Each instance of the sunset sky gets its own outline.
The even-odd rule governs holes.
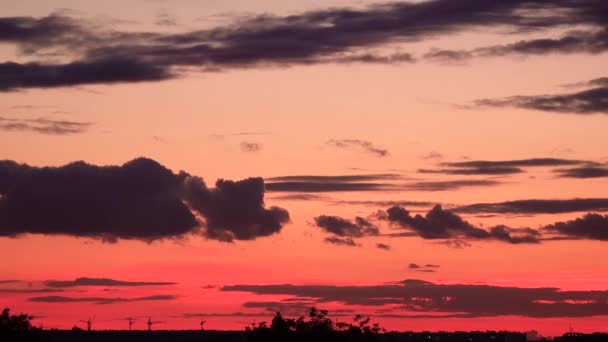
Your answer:
[[[147,316],[158,322],[154,329],[197,329],[202,318],[208,329],[241,329],[253,321],[269,320],[277,310],[291,317],[303,316],[314,304],[342,322],[361,312],[391,330],[535,330],[544,335],[560,335],[570,327],[580,332],[608,331],[608,53],[608,3],[604,0],[450,0],[377,2],[364,0],[129,0],[84,1],[0,0],[0,294],[2,306],[35,315],[34,324],[50,328],[69,328],[95,316],[94,329],[127,329],[126,317],[136,317],[135,329],[144,329]]]

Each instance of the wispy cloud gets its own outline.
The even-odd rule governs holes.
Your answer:
[[[89,122],[82,122],[62,120],[56,120],[44,118],[28,119],[19,119],[3,117],[0,117],[0,130],[9,131],[15,131],[22,132],[26,131],[43,134],[52,135],[66,135],[82,133],[88,130],[93,124]]]

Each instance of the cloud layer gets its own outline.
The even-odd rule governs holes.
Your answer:
[[[4,131],[27,132],[31,132],[50,135],[65,135],[81,133],[85,132],[93,124],[88,122],[82,122],[63,120],[56,120],[44,118],[30,119],[19,119],[3,117],[0,116],[0,130]]]
[[[434,50],[422,58],[468,58],[476,56],[502,56],[515,53],[520,54],[568,53],[577,52],[598,53],[606,50],[608,40],[605,27],[606,5],[602,0],[559,0],[555,1],[529,0],[493,1],[437,0],[420,2],[395,2],[372,5],[361,9],[335,8],[316,10],[282,16],[265,14],[237,19],[225,26],[175,33],[121,31],[109,25],[88,22],[57,14],[40,17],[0,17],[0,42],[16,45],[22,55],[38,57],[41,53],[62,56],[68,62],[53,64],[39,61],[29,62],[8,62],[0,64],[0,92],[35,87],[43,88],[102,83],[157,81],[180,76],[183,69],[211,71],[270,66],[306,65],[324,63],[394,63],[413,62],[416,58],[405,52],[386,52],[403,43],[466,32],[481,28],[485,30],[502,29],[502,37],[532,33],[569,30],[562,36],[503,43],[474,50]],[[549,107],[560,98],[524,99],[516,101],[519,105]],[[586,112],[601,109],[593,105],[584,105],[576,110]],[[577,95],[579,99],[599,96],[593,92]]]
[[[54,288],[65,288],[81,286],[96,286],[113,287],[117,286],[124,287],[157,286],[172,285],[178,284],[173,282],[156,282],[124,281],[106,278],[92,278],[82,277],[76,279],[72,281],[61,281],[53,280],[45,281],[43,285]]]
[[[391,305],[396,314],[408,315],[412,317],[429,318],[431,313],[435,318],[450,317],[470,318],[475,317],[491,317],[511,315],[545,318],[554,317],[588,317],[608,314],[608,291],[568,291],[555,288],[527,288],[472,284],[437,284],[420,280],[406,280],[396,284],[364,286],[300,285],[237,285],[225,286],[220,290],[231,292],[247,292],[259,295],[277,295],[290,296],[293,300],[314,301],[319,304],[336,302],[348,305],[377,306]]]
[[[586,115],[602,113],[603,114],[608,114],[608,85],[600,81],[593,80],[586,83],[593,86],[593,88],[569,93],[525,96],[521,95],[504,98],[492,99],[481,99],[474,102],[478,106],[501,107],[513,107],[550,112]],[[608,33],[605,33],[604,42],[607,49],[608,47]]]

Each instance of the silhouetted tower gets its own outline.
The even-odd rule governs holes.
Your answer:
[[[201,320],[200,323],[201,331],[204,331],[204,325],[206,322],[206,320]]]

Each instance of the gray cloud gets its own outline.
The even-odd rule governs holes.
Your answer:
[[[204,220],[202,232],[207,238],[224,241],[251,240],[279,232],[284,224],[290,221],[287,210],[276,207],[266,208],[264,204],[264,181],[260,178],[251,178],[236,182],[218,179],[215,188],[209,189],[201,178],[192,176],[182,171],[176,174],[151,159],[139,158],[119,166],[95,166],[80,161],[63,166],[42,168],[0,160],[0,235],[13,237],[22,234],[56,234],[96,238],[111,242],[121,239],[135,239],[149,241],[167,238],[174,238],[201,231],[201,225],[191,210],[199,214]]]
[[[326,192],[344,192],[367,191],[383,191],[395,190],[390,184],[380,183],[363,183],[327,182],[271,182],[266,184],[266,190],[273,192],[307,192],[311,193]]]
[[[383,243],[377,243],[376,246],[378,249],[386,250],[390,250],[391,248],[391,246],[387,244]]]
[[[431,273],[435,273],[440,267],[439,265],[429,264],[423,264],[411,263],[408,265],[408,269],[416,272]]]
[[[565,236],[574,238],[595,240],[608,241],[608,215],[602,215],[589,213],[581,218],[576,218],[578,219],[563,222],[559,222],[544,227],[544,230],[551,232],[555,232]]]
[[[599,113],[604,114],[608,114],[608,86],[600,82],[595,82],[602,84],[593,88],[570,93],[526,96],[514,96],[505,98],[493,99],[483,99],[475,101],[475,104],[479,106],[500,107],[515,107],[550,112],[586,115],[595,114]],[[593,80],[588,83],[593,85]]]
[[[105,59],[96,59],[76,61],[66,64],[25,63],[23,64],[11,62],[0,63],[0,91],[12,91],[25,88],[47,88],[94,84],[105,84],[129,82],[158,81],[175,77],[165,68],[131,58],[113,58],[109,57]]]
[[[475,214],[482,213],[517,214],[552,214],[585,211],[608,211],[608,198],[579,198],[575,199],[532,199],[511,201],[495,203],[478,203],[457,207],[450,210],[457,213]]]
[[[592,166],[584,166],[582,167],[573,168],[565,169],[559,169],[554,171],[560,176],[558,177],[567,178],[578,178],[582,179],[589,178],[595,178],[608,177],[608,167]]]
[[[492,227],[488,230],[477,227],[464,220],[459,216],[449,211],[444,210],[441,206],[437,205],[424,216],[418,214],[413,216],[404,208],[397,206],[392,207],[387,210],[388,215],[387,220],[393,224],[416,233],[421,237],[425,239],[453,239],[496,240],[514,244],[527,243],[539,243],[539,232],[529,228],[518,229],[509,227],[502,225]]]
[[[340,217],[322,215],[315,218],[315,225],[327,232],[335,235],[341,237],[359,238],[365,236],[374,236],[379,235],[379,229],[367,220],[361,217],[356,217],[354,222]]]
[[[529,158],[531,159],[507,160],[488,161],[486,160],[474,160],[459,162],[453,162],[443,163],[443,165],[454,168],[468,168],[473,169],[482,168],[510,168],[533,167],[567,166],[591,163],[587,161],[555,158]]]
[[[563,35],[557,38],[544,38],[528,40],[523,40],[513,43],[498,45],[487,46],[469,50],[450,50],[434,49],[425,54],[422,58],[442,62],[460,62],[480,57],[500,57],[512,55],[543,55],[559,53],[563,54],[582,53],[598,54],[608,51],[608,30],[603,29],[588,31],[570,31]]]
[[[59,288],[63,288],[81,286],[102,286],[109,287],[114,286],[129,287],[152,286],[156,286],[173,285],[178,284],[173,282],[137,282],[116,280],[107,278],[92,278],[82,277],[76,279],[72,281],[61,281],[53,280],[45,281],[44,284],[49,287]]]
[[[355,147],[361,149],[365,152],[374,155],[378,157],[385,157],[389,155],[388,150],[374,146],[372,142],[356,139],[332,139],[326,142],[329,145],[335,146],[337,148],[346,149]]]
[[[245,152],[258,152],[261,150],[261,146],[259,143],[251,142],[247,142],[243,141],[245,142],[241,142],[240,146],[242,151]]]
[[[60,289],[44,288],[34,289],[14,288],[0,288],[0,293],[24,294],[41,293],[50,293],[61,292],[64,291]]]
[[[462,175],[506,175],[522,173],[524,171],[520,168],[514,167],[475,167],[473,168],[465,168],[443,169],[419,169],[418,172],[421,173],[441,174]]]
[[[282,16],[268,14],[237,19],[227,25],[172,34],[145,32],[122,32],[113,27],[77,20],[57,13],[41,18],[25,17],[0,17],[0,42],[15,44],[21,53],[37,56],[47,54],[59,55],[71,59],[67,63],[53,65],[37,62],[21,64],[8,62],[0,65],[0,90],[7,91],[26,88],[65,86],[85,84],[165,80],[174,77],[184,68],[208,71],[270,66],[306,65],[324,63],[387,63],[410,62],[415,59],[406,53],[381,54],[374,50],[384,50],[391,45],[482,29],[503,29],[503,36],[546,32],[552,29],[587,27],[586,31],[569,32],[565,37],[540,39],[488,47],[477,53],[501,55],[508,53],[581,52],[597,53],[606,49],[605,18],[608,14],[603,0],[559,0],[548,2],[541,0],[486,1],[444,0],[419,2],[397,2],[377,4],[360,9],[330,8]]]
[[[406,185],[404,189],[408,190],[417,191],[446,191],[455,190],[467,187],[481,187],[494,186],[502,184],[501,182],[494,180],[452,180],[450,181],[425,181],[412,183]]]
[[[341,246],[354,247],[359,247],[360,245],[355,242],[352,238],[348,237],[343,238],[334,236],[330,237],[326,237],[324,241],[328,243]]]
[[[306,285],[237,285],[225,286],[220,290],[228,292],[247,292],[259,295],[276,295],[291,296],[295,299],[315,300],[320,303],[337,302],[349,305],[378,306],[389,305],[399,305],[401,310],[405,311],[414,318],[417,316],[428,317],[429,312],[438,315],[457,315],[468,318],[479,317],[491,317],[512,315],[541,318],[556,317],[588,317],[608,314],[607,291],[568,291],[555,288],[527,288],[472,284],[454,284],[444,285],[418,280],[407,280],[396,284],[361,286]]]
[[[0,130],[9,131],[17,131],[21,132],[26,131],[51,135],[65,135],[81,133],[85,132],[93,124],[88,122],[82,122],[62,120],[54,120],[45,118],[29,119],[17,119],[4,117],[0,117]]]
[[[398,174],[363,174],[361,175],[340,175],[330,176],[308,175],[283,176],[266,178],[267,181],[272,182],[282,181],[289,182],[314,182],[325,183],[348,182],[376,181],[391,180],[397,180],[402,178],[402,176]]]
[[[91,302],[95,304],[108,304],[132,302],[149,301],[163,301],[174,300],[178,297],[171,295],[155,295],[153,296],[138,297],[132,298],[110,297],[74,297],[56,296],[34,297],[27,299],[31,302],[64,304],[67,303],[72,303]]]

